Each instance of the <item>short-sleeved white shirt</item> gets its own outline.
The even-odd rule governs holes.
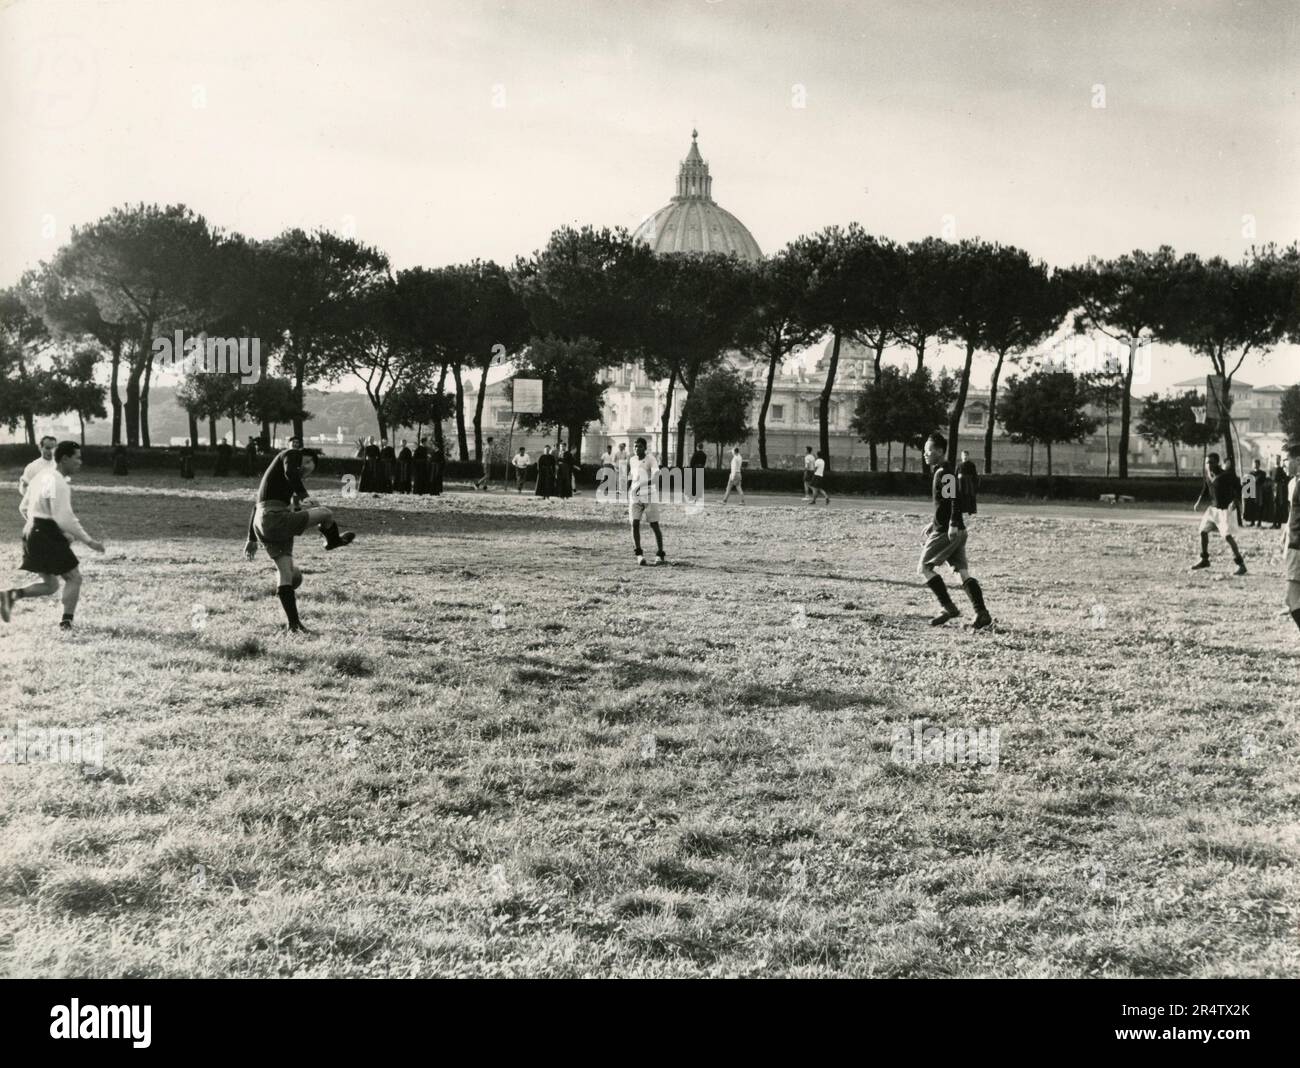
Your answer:
[[[825,467],[825,460],[821,458],[817,458],[815,462],[814,471],[814,475],[819,477],[824,475]]]
[[[742,474],[743,466],[743,457],[738,454],[733,454],[731,461],[731,477],[738,477]]]

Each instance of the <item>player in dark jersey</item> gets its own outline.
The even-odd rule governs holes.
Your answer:
[[[1199,561],[1190,568],[1194,570],[1209,568],[1209,534],[1218,531],[1232,551],[1237,575],[1245,575],[1247,570],[1242,554],[1233,535],[1242,525],[1240,511],[1240,484],[1233,471],[1220,465],[1220,456],[1216,453],[1210,453],[1206,461],[1204,483],[1192,510],[1198,510],[1204,497],[1210,502],[1200,525],[1199,532],[1201,550]]]
[[[945,562],[959,574],[963,587],[976,613],[972,628],[978,630],[991,626],[992,618],[986,608],[980,583],[970,575],[966,553],[967,529],[963,518],[958,476],[946,458],[946,439],[937,431],[926,440],[925,457],[933,470],[932,495],[935,516],[925,531],[926,538],[918,567],[920,573],[940,603],[942,611],[930,621],[932,626],[939,626],[961,614],[950,596],[943,579],[935,570]]]
[[[309,633],[298,618],[295,590],[302,584],[303,575],[293,562],[293,539],[315,524],[322,532],[324,549],[331,550],[351,543],[356,535],[340,532],[330,509],[317,506],[306,490],[304,482],[315,470],[316,454],[314,450],[286,449],[276,455],[262,476],[253,513],[250,519],[245,554],[250,561],[254,559],[259,543],[275,564],[277,572],[277,593],[287,618],[287,629],[291,632]]]

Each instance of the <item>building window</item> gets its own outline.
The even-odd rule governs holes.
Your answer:
[[[771,406],[771,414],[773,421],[779,422],[784,421],[784,406],[780,404],[775,404]]]
[[[984,426],[986,413],[984,409],[980,408],[975,408],[967,411],[966,416],[966,422],[968,426],[976,427],[980,427]]]
[[[642,414],[642,423],[643,427],[650,427],[653,422],[653,412],[651,406],[643,406],[641,410]]]
[[[494,413],[495,420],[498,425],[509,425],[512,420],[512,411],[509,409],[496,409]]]

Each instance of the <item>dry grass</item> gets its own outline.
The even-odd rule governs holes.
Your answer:
[[[110,542],[109,556],[90,559],[77,634],[60,638],[54,602],[21,604],[0,645],[5,723],[105,727],[105,767],[1,766],[0,971],[13,976],[547,975],[1297,976],[1297,703],[1300,663],[1280,607],[1272,532],[1247,537],[1253,574],[1230,580],[1221,554],[1211,575],[1186,573],[1195,549],[1190,512],[1160,523],[988,517],[973,534],[972,555],[1000,629],[983,635],[925,625],[932,606],[913,574],[921,517],[859,508],[717,508],[665,517],[671,569],[635,569],[622,517],[592,503],[477,496],[346,501],[359,544],[328,556],[303,538],[301,612],[324,633],[313,641],[284,639],[267,561],[241,561],[247,490],[86,476],[76,495],[83,521]],[[1002,727],[998,769],[893,762],[892,731],[919,718],[939,727]],[[191,628],[192,604],[205,605],[207,629]]]

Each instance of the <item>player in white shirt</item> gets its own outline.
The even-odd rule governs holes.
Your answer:
[[[639,566],[646,566],[646,561],[642,550],[640,529],[643,517],[649,522],[657,543],[656,564],[667,564],[659,520],[657,475],[660,467],[653,454],[648,454],[645,438],[637,438],[635,444],[635,455],[630,458],[629,491],[629,516],[632,528],[636,560]]]
[[[40,473],[55,470],[55,463],[53,457],[58,440],[52,436],[45,436],[40,439],[39,447],[41,455],[26,466],[18,482],[18,488],[20,495],[25,495],[28,488]]]
[[[815,505],[819,496],[824,497],[828,506],[830,502],[829,496],[824,489],[824,482],[826,465],[823,453],[819,450],[816,455],[811,482],[813,495],[809,503]]]
[[[80,563],[70,547],[70,541],[80,541],[96,552],[104,553],[104,545],[88,535],[73,512],[68,477],[81,467],[80,447],[76,442],[65,441],[56,445],[53,457],[54,469],[40,473],[27,489],[19,509],[24,519],[22,569],[40,575],[41,582],[25,587],[0,591],[0,619],[9,622],[15,600],[52,595],[58,591],[60,578],[64,580],[62,629],[71,630],[81,586]]]
[[[616,484],[618,496],[621,497],[626,491],[628,483],[629,459],[625,443],[619,443],[618,449],[613,458],[613,462],[616,469]]]
[[[807,446],[803,464],[804,469],[803,480],[803,495],[802,500],[807,501],[813,497],[812,480],[814,473],[816,460],[811,446]]]
[[[532,462],[524,447],[520,447],[519,452],[510,461],[515,470],[517,493],[522,494],[528,468]]]
[[[735,447],[731,458],[730,473],[724,496],[721,502],[724,506],[733,490],[738,493],[742,506],[744,502],[744,495],[742,485],[742,476],[744,460],[739,447]]]

